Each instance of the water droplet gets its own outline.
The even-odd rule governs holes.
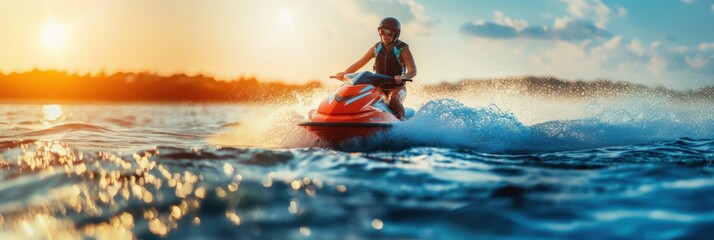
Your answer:
[[[309,228],[305,227],[300,227],[300,229],[299,230],[302,235],[306,236],[310,236],[311,234],[311,230]]]
[[[382,221],[379,219],[374,219],[371,223],[372,227],[376,230],[381,230],[383,227],[384,226]]]

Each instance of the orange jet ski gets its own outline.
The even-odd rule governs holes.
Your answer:
[[[343,142],[347,140],[360,137],[365,138],[388,129],[400,121],[384,101],[385,95],[380,87],[387,83],[394,83],[395,79],[387,75],[373,73],[368,71],[346,74],[343,79],[343,84],[333,92],[325,97],[317,109],[311,110],[308,115],[309,121],[298,124],[315,135],[321,140],[333,146],[338,146]],[[414,109],[405,108],[406,117],[408,118],[414,115]]]

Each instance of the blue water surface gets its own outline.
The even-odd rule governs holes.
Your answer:
[[[714,225],[714,121],[707,110],[680,111],[605,109],[583,118],[562,119],[526,124],[511,112],[494,104],[476,107],[449,98],[423,102],[414,118],[372,138],[355,140],[333,149],[322,147],[315,138],[295,125],[302,117],[289,108],[273,112],[275,106],[228,104],[0,104],[0,239],[88,238],[191,239],[473,239],[502,237],[512,239],[705,239]]]

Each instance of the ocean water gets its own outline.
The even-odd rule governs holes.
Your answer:
[[[515,239],[710,239],[714,216],[714,113],[709,102],[681,102],[654,97],[631,96],[607,99],[584,100],[503,97],[425,96],[411,99],[406,105],[419,110],[414,117],[375,137],[348,142],[336,148],[322,147],[315,137],[296,126],[316,100],[309,96],[293,104],[218,104],[12,103],[0,104],[0,239],[162,239],[476,239],[501,237]]]

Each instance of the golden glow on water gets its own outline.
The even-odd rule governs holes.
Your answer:
[[[316,191],[316,189],[312,186],[308,186],[305,188],[305,192],[309,197],[313,197],[315,195]]]
[[[229,211],[230,212],[226,212],[226,218],[232,222],[236,225],[240,225],[241,224],[241,220],[240,218],[235,212]]]
[[[292,189],[297,190],[299,190],[302,186],[302,182],[299,180],[296,180],[292,181],[290,185],[291,185]]]
[[[224,172],[226,176],[231,176],[235,170],[232,165],[228,164],[230,163],[225,163],[223,167]]]
[[[69,186],[49,189],[47,200],[55,203],[36,206],[30,205],[28,210],[20,215],[10,216],[5,224],[0,224],[0,230],[20,237],[20,239],[37,238],[63,239],[68,236],[72,239],[91,237],[99,239],[133,239],[134,216],[128,212],[119,213],[105,223],[89,224],[77,230],[71,220],[64,220],[55,216],[61,216],[71,211],[88,216],[98,216],[111,209],[119,201],[134,198],[149,204],[154,201],[155,190],[159,190],[166,179],[153,175],[158,172],[157,163],[151,160],[152,153],[147,152],[143,155],[135,154],[130,161],[109,153],[100,153],[94,158],[85,158],[83,153],[72,150],[69,146],[56,142],[38,142],[31,145],[22,145],[23,153],[13,161],[0,161],[0,166],[11,170],[15,169],[39,173],[42,177],[61,176],[60,171],[69,176],[75,176],[83,180]],[[164,216],[150,210],[144,213],[144,217],[148,222],[149,230],[160,236],[166,235],[170,229],[166,226],[173,226],[190,209],[184,200],[181,205],[172,206],[170,215]],[[185,192],[198,178],[187,172],[182,176],[170,174],[163,175],[177,181],[176,190],[178,197],[184,197]],[[44,108],[47,114],[61,115],[61,107],[51,105]]]
[[[272,187],[273,183],[273,179],[275,176],[275,172],[270,172],[267,177],[267,179],[263,182],[263,186],[267,188],[268,188]]]
[[[171,217],[175,218],[176,219],[180,219],[182,217],[182,213],[180,207],[176,206],[173,206],[169,209],[171,209]]]
[[[21,146],[22,153],[12,159],[0,159],[0,169],[25,177],[46,179],[50,185],[47,193],[29,203],[20,210],[14,213],[0,215],[0,238],[17,239],[79,239],[84,238],[107,239],[135,239],[135,229],[144,229],[157,236],[164,237],[179,227],[180,221],[186,217],[191,225],[199,225],[203,222],[195,213],[200,208],[204,199],[210,196],[216,196],[232,206],[237,204],[241,183],[243,176],[237,173],[236,166],[228,163],[218,165],[217,176],[205,177],[189,171],[174,171],[154,160],[155,156],[160,154],[158,150],[134,154],[125,158],[106,152],[99,152],[94,155],[87,155],[57,141],[39,141]],[[319,179],[304,177],[290,179],[280,178],[276,172],[269,172],[264,186],[269,188],[275,183],[286,184],[294,196],[302,188],[307,196],[313,197],[323,185]],[[230,208],[225,211],[226,220],[237,226],[244,225],[245,221],[234,209]],[[288,212],[293,215],[299,215],[305,212],[296,197],[289,201]],[[108,219],[98,222],[75,225],[77,214],[91,218]],[[229,180],[229,182],[211,186],[204,178]],[[138,201],[146,205],[122,210]],[[310,236],[310,228],[303,227],[300,231],[305,236]],[[347,187],[340,185],[338,191],[345,192]],[[49,112],[56,112],[57,107],[49,107]]]
[[[298,103],[274,105],[264,105],[260,107],[252,108],[246,108],[241,118],[235,119],[238,124],[227,127],[222,131],[217,132],[207,137],[207,142],[217,146],[235,146],[242,147],[246,146],[264,148],[277,148],[289,146],[305,145],[302,143],[314,143],[317,139],[301,127],[296,126],[298,123],[306,120],[307,113],[321,102],[325,94],[331,92],[331,89],[324,91],[318,91],[314,94],[310,94],[296,95]],[[262,116],[260,120],[256,121],[252,116]],[[271,109],[270,113],[266,115],[265,109]]]
[[[338,185],[336,188],[339,192],[343,192],[341,193],[347,192],[347,190],[346,186],[342,185]]]
[[[263,186],[267,188],[271,187],[273,183],[271,179],[267,179],[269,180],[266,180],[263,182]]]
[[[300,227],[300,229],[299,230],[302,235],[306,236],[306,237],[311,235],[311,230],[307,227]]]
[[[150,231],[154,234],[160,236],[164,236],[168,234],[168,228],[163,222],[158,219],[153,219],[149,221],[148,226]]]
[[[297,214],[298,212],[298,204],[296,200],[292,200],[290,203],[289,207],[288,209],[291,214]]]
[[[204,187],[200,187],[196,189],[194,193],[195,196],[202,199],[206,197],[206,189]]]
[[[216,195],[220,198],[225,198],[226,196],[226,192],[223,188],[219,187],[216,187],[215,190]]]
[[[382,221],[383,220],[378,219],[374,219],[371,223],[372,227],[376,230],[380,230],[382,229],[384,225]]]
[[[231,183],[226,187],[232,192],[236,192],[238,189],[239,184],[235,182],[233,182]]]
[[[42,107],[43,115],[43,122],[49,122],[59,120],[59,119],[64,117],[64,113],[61,106],[56,104],[53,104],[49,105],[43,105]]]

